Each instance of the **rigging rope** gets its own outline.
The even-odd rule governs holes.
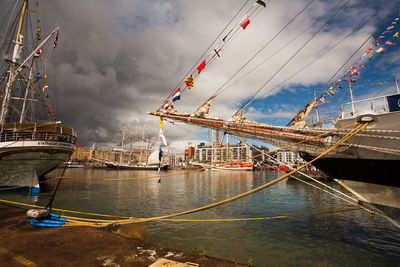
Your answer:
[[[272,79],[290,62],[307,44],[325,27],[336,15],[340,13],[351,0],[347,0],[325,23],[313,34],[311,36],[291,57],[267,80],[249,99],[239,110],[246,106],[250,105],[257,101],[260,98],[255,98],[255,97]]]
[[[286,174],[274,180],[256,188],[233,197],[226,199],[222,201],[211,204],[198,208],[182,212],[167,215],[148,218],[138,218],[126,220],[119,220],[113,221],[109,223],[92,223],[72,222],[71,226],[85,225],[89,226],[98,227],[103,227],[107,226],[111,224],[127,224],[147,222],[157,220],[170,218],[193,213],[213,208],[219,206],[244,198],[262,190],[275,184],[291,175],[327,154],[334,149],[353,136],[353,135],[362,130],[368,125],[366,124],[361,124],[356,127],[342,138],[339,141],[309,162]],[[359,207],[361,205],[353,204]],[[371,213],[375,212],[367,210]]]
[[[311,0],[305,7],[296,14],[296,16],[291,19],[279,32],[275,34],[275,36],[271,39],[259,50],[240,68],[229,78],[225,81],[225,83],[220,86],[214,93],[212,96],[216,96],[220,94],[221,93],[224,86],[233,78],[244,68],[260,53],[273,41],[274,41],[276,37],[284,31],[289,25],[307,9],[314,1],[315,0]]]
[[[251,69],[246,73],[237,79],[227,87],[219,92],[220,93],[225,90],[232,87],[235,84],[245,77],[265,63],[270,59],[275,56],[281,51],[291,44],[291,43],[306,32],[321,20],[323,18],[321,18],[317,20],[317,21],[306,28],[301,32],[295,36],[281,47],[279,48],[275,51],[268,57],[264,60],[259,63],[254,67]],[[237,73],[236,74],[230,77],[218,90],[225,86]],[[331,12],[338,4],[337,5],[331,8],[327,13],[327,14]]]
[[[228,23],[218,35],[215,39],[210,45],[203,53],[191,68],[185,75],[184,77],[178,84],[175,88],[163,102],[163,103],[166,102],[179,87],[184,81],[187,77],[197,66],[201,60],[204,56],[216,42],[221,36],[225,31],[232,23],[237,17],[244,8],[248,3],[251,0],[247,0],[243,5],[238,11],[235,15]],[[157,109],[160,110],[160,108]]]
[[[80,180],[89,180],[108,181],[135,180],[150,179],[155,178],[172,176],[190,173],[201,171],[213,168],[219,165],[207,167],[200,169],[187,171],[168,174],[141,177],[129,178],[121,178],[109,179],[105,178],[99,179],[88,178],[70,177],[65,177],[59,176],[48,180],[46,182],[59,179]],[[292,144],[270,151],[251,157],[246,158],[241,160],[253,159],[260,156],[269,154],[274,153],[280,150],[287,149],[291,147],[296,146],[301,144],[321,137],[333,133],[355,126],[358,123],[354,123],[340,128],[331,130],[332,131],[323,132],[320,134],[303,140],[296,143]],[[32,184],[26,184],[28,185],[16,186],[17,187],[0,188],[0,192],[1,191],[16,189],[26,187]],[[46,181],[43,181],[39,183],[45,183]]]
[[[274,180],[254,189],[222,201],[194,209],[169,215],[147,218],[131,218],[123,220],[114,220],[110,221],[94,219],[80,218],[68,219],[67,223],[63,226],[81,226],[104,227],[113,224],[127,224],[152,221],[155,220],[163,220],[174,217],[197,212],[219,206],[223,205],[248,196],[260,191],[288,177],[327,154],[350,138],[358,132],[366,128],[367,124],[360,124],[348,133],[340,140],[311,161]],[[253,220],[262,219],[262,218],[244,218],[240,219],[221,219],[221,221]],[[0,200],[3,202],[23,205],[28,206],[34,206],[27,204],[20,203],[4,200]],[[367,209],[356,203],[351,203],[373,214],[374,212]],[[264,219],[271,218],[284,218],[281,216],[277,216],[273,217],[263,217]],[[102,215],[101,216],[112,217],[116,217],[118,216],[106,215]],[[290,216],[302,216],[300,215],[286,215],[283,217]],[[89,214],[82,212],[76,212],[74,213]],[[204,221],[216,221],[214,220],[201,220]],[[74,211],[66,211],[70,213]],[[91,215],[99,215],[95,214],[91,213]],[[54,210],[60,210],[59,208]]]
[[[338,69],[322,87],[317,91],[316,95],[320,94],[327,86],[330,82],[331,83],[334,78],[348,63],[360,50],[378,31],[387,21],[391,17],[400,9],[400,5],[398,5],[394,10],[394,11],[387,16],[383,21],[383,22],[379,24],[379,25],[373,33],[366,38],[366,39],[355,51],[344,63],[345,64],[341,65]],[[309,104],[310,104],[312,100],[308,103]],[[389,6],[392,2],[388,5]]]

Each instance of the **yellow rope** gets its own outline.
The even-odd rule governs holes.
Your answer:
[[[314,159],[294,170],[270,182],[258,187],[254,189],[230,198],[226,199],[222,201],[194,209],[182,212],[167,215],[147,218],[138,218],[126,220],[117,220],[110,223],[111,224],[117,223],[118,224],[125,224],[145,222],[164,219],[184,215],[201,211],[208,209],[226,204],[234,201],[248,196],[260,191],[288,177],[296,172],[327,154],[341,144],[350,138],[359,131],[364,129],[368,125],[366,124],[360,125],[351,131],[347,134],[335,144]],[[85,225],[99,227],[110,225],[106,223],[83,223],[79,225]],[[367,211],[371,213],[375,213],[363,207],[356,203],[353,203],[354,205]]]
[[[106,220],[100,221],[96,219],[97,223],[93,222],[81,222],[82,218],[78,218],[78,220],[70,219],[68,224],[64,225],[67,226],[69,225],[74,226],[85,226],[103,227],[112,224],[116,223],[121,224],[128,224],[133,223],[146,222],[156,220],[162,220],[174,217],[197,212],[201,211],[226,204],[234,201],[248,196],[260,191],[286,178],[315,161],[327,154],[357,133],[365,128],[368,124],[364,124],[356,127],[347,134],[335,144],[314,159],[292,171],[270,182],[251,190],[230,198],[226,199],[222,201],[194,209],[182,212],[161,216],[146,218],[131,218],[126,220],[104,221]],[[360,204],[353,203],[354,205],[367,211],[373,214],[373,212],[359,205]],[[16,202],[0,200],[0,201],[17,204],[21,204]],[[34,205],[22,204],[26,206],[32,206]],[[67,210],[55,209],[61,211],[65,211]],[[84,213],[82,212],[74,212],[77,213]],[[96,215],[95,213],[90,215]],[[85,220],[90,220],[88,219],[82,219]]]
[[[113,178],[109,179],[105,178],[99,179],[75,177],[57,177],[55,178],[66,179],[84,180],[111,181],[133,180],[137,180],[148,179],[155,178],[173,176],[178,175],[196,172],[214,168],[220,166],[224,166],[224,164],[220,164],[222,165],[217,165],[206,167],[199,169],[181,172],[166,174],[162,174],[158,175],[141,177],[129,178]],[[232,163],[238,162],[249,159],[253,159],[261,156],[277,152],[277,151],[289,148],[309,141],[315,139],[322,137],[322,136],[330,134],[344,129],[352,127],[358,124],[359,123],[355,123],[350,125],[349,125],[320,134],[293,144],[289,145],[270,151],[250,157],[249,157],[239,160],[231,162]]]
[[[167,174],[163,174],[150,176],[130,178],[114,178],[108,179],[106,178],[98,179],[82,177],[62,177],[60,176],[36,183],[38,184],[45,183],[50,181],[59,179],[76,180],[104,181],[111,181],[134,180],[139,180],[156,178],[172,176],[186,174],[205,170],[214,168],[220,166],[224,166],[223,165],[217,165],[206,167],[199,169],[181,172]],[[286,149],[300,144],[329,134],[335,132],[348,128],[355,126],[357,123],[349,125],[336,129],[326,132],[308,139],[303,140],[293,144],[289,145],[270,151],[254,156],[243,159],[241,160],[253,159],[258,157],[276,152],[280,150]],[[24,185],[4,188],[0,188],[0,191],[11,190],[31,186],[32,183]],[[235,163],[240,161],[232,161]]]
[[[266,220],[277,219],[292,218],[308,216],[314,216],[332,214],[352,211],[359,210],[359,208],[349,208],[347,209],[343,209],[331,211],[327,211],[311,213],[299,214],[282,215],[265,217],[247,218],[238,218],[216,219],[161,219],[158,221],[179,222],[228,222],[249,221]],[[103,227],[106,225],[99,223],[95,223],[95,221],[89,222],[85,222],[77,220],[72,220],[67,220],[65,227],[66,226],[88,226]],[[64,218],[71,219],[64,216]],[[98,222],[104,222],[104,220]]]
[[[250,218],[239,218],[217,219],[161,219],[161,221],[182,222],[224,222],[245,221],[266,220],[273,219],[277,219],[295,217],[320,215],[331,214],[350,211],[359,210],[359,208],[350,208],[348,209],[344,209],[332,211],[328,211],[312,213],[301,214],[283,215],[266,217]]]
[[[95,216],[105,217],[116,218],[123,218],[128,219],[132,217],[113,215],[108,215],[93,213],[77,211],[68,210],[64,209],[53,208],[52,210],[63,212],[71,213],[88,215]],[[43,209],[45,208],[44,206],[40,206],[29,204],[17,202],[1,199],[0,198],[0,202],[8,203],[9,204],[18,205],[35,208]]]
[[[226,204],[242,198],[246,197],[262,190],[288,177],[296,172],[327,154],[348,139],[359,131],[365,128],[368,124],[363,124],[365,125],[360,125],[351,131],[336,143],[324,152],[312,160],[307,163],[288,173],[270,182],[258,187],[254,189],[238,195],[224,200],[219,202],[208,205],[198,208],[186,211],[173,214],[155,217],[147,218],[140,218],[132,220],[127,221],[121,220],[116,222],[121,224],[134,222],[136,223],[169,218],[183,215],[197,212],[201,211]],[[360,207],[360,205],[354,204]]]

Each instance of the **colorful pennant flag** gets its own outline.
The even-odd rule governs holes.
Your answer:
[[[371,60],[373,57],[373,55],[372,55],[368,57],[368,60]]]
[[[205,59],[197,68],[199,74],[205,67],[205,63],[206,65]]]
[[[185,81],[185,83],[189,89],[193,87],[194,85],[193,81],[193,77],[191,74]]]
[[[162,130],[162,128],[160,128],[160,131],[159,136],[162,140],[165,146],[167,146],[167,143],[166,138]]]
[[[393,36],[395,38],[400,38],[399,33],[400,32],[396,32]]]
[[[390,41],[386,41],[385,44],[388,45],[396,45],[396,43]]]
[[[180,89],[179,87],[175,93],[174,93],[172,97],[172,101],[174,102],[178,100],[180,100]]]
[[[166,109],[167,109],[167,108],[169,105],[168,99],[162,106],[161,108]]]
[[[48,89],[48,84],[46,83],[42,89],[43,94],[45,91],[46,90]]]
[[[240,26],[245,30],[246,28],[250,23],[249,16],[246,14],[242,19],[240,22]]]
[[[322,96],[319,100],[324,103],[326,103],[326,99],[323,97]]]
[[[36,58],[40,57],[43,51],[43,48],[39,48],[41,49],[35,51],[34,57]]]
[[[53,42],[53,51],[57,46],[59,34],[59,29],[57,29],[57,32]]]
[[[222,40],[224,41],[222,42],[225,42],[227,37],[228,37],[233,30],[232,28],[225,36]]]
[[[381,46],[379,49],[378,48],[376,52],[382,54],[383,54],[387,51],[383,48]]]
[[[354,82],[356,81],[353,79],[351,79],[347,77],[345,77],[345,80],[351,83]]]
[[[161,117],[160,118],[159,124],[161,128],[162,126],[163,128],[163,121]]]
[[[213,49],[213,50],[210,54],[213,59],[216,59],[217,57],[221,57],[223,53],[223,51],[221,47],[220,46],[219,44],[217,47]]]

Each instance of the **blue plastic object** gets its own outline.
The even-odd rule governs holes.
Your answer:
[[[50,217],[39,219],[32,218],[30,223],[31,223],[32,226],[41,227],[60,227],[68,220],[64,218],[59,217],[61,216],[57,214],[50,213],[49,216]]]

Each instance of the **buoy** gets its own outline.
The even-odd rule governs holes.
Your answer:
[[[48,210],[44,209],[31,209],[26,212],[26,215],[29,217],[38,219],[39,218],[45,218],[49,216],[49,214]]]

